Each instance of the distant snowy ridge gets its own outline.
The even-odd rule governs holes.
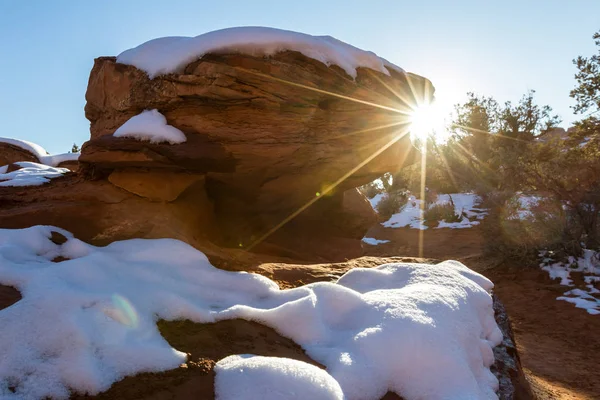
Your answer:
[[[337,65],[353,78],[357,76],[356,68],[365,67],[389,75],[388,68],[403,72],[401,68],[369,51],[362,50],[329,36],[313,36],[302,33],[266,27],[234,27],[210,32],[194,37],[166,37],[154,39],[118,54],[117,63],[132,65],[146,72],[151,79],[160,75],[179,72],[187,65],[209,53],[239,53],[255,56],[269,56],[286,50],[297,51],[310,58],[320,61],[327,65]]]
[[[68,398],[72,392],[96,394],[124,377],[142,372],[162,371],[178,367],[186,358],[185,354],[172,348],[156,327],[156,319],[176,320],[185,319],[200,323],[239,318],[258,322],[270,327],[301,345],[312,359],[326,366],[328,370],[318,373],[301,363],[278,361],[270,366],[258,359],[231,359],[221,362],[217,372],[228,384],[239,385],[253,376],[232,376],[240,365],[258,368],[254,376],[260,378],[260,390],[296,388],[303,385],[328,385],[327,393],[339,398],[338,384],[346,400],[378,400],[390,390],[408,399],[458,399],[497,400],[498,379],[489,370],[494,361],[493,347],[502,342],[502,335],[495,321],[489,280],[454,260],[435,265],[402,263],[382,265],[371,269],[356,268],[348,272],[336,282],[315,283],[282,291],[275,282],[257,274],[224,271],[213,267],[203,253],[180,241],[169,239],[146,240],[138,239],[115,242],[105,247],[94,247],[74,238],[69,232],[48,225],[16,230],[0,229],[0,283],[18,288],[23,296],[22,300],[0,311],[0,399]],[[61,232],[67,239],[61,246],[50,241],[52,231]],[[261,379],[265,374],[280,378],[276,381]],[[303,393],[315,393],[319,388],[307,387]],[[60,255],[68,260],[56,263],[51,261]]]
[[[151,110],[146,110],[141,113],[130,118],[114,132],[113,136],[118,137],[125,137],[132,138],[153,143],[157,143],[166,142],[170,144],[179,144],[185,142],[187,139],[184,133],[178,129],[168,124],[165,116],[155,109]]]
[[[37,144],[28,141],[12,138],[0,137],[0,143],[6,143],[20,148],[31,153],[37,158],[40,163],[48,166],[55,167],[62,162],[67,161],[77,161],[81,153],[67,153],[55,155],[50,155],[44,148]]]

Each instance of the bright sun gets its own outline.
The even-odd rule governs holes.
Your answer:
[[[410,117],[411,124],[410,129],[411,138],[421,140],[425,139],[430,136],[434,138],[438,142],[443,142],[447,140],[448,134],[446,130],[445,123],[446,112],[442,108],[439,103],[434,102],[420,105],[415,109]]]

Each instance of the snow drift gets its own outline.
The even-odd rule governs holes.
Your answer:
[[[389,264],[370,269],[353,269],[335,282],[317,283],[282,291],[275,282],[256,274],[223,271],[212,266],[204,254],[182,242],[170,239],[147,240],[137,239],[115,242],[105,247],[91,246],[54,227],[37,226],[19,230],[0,230],[0,283],[18,288],[24,299],[0,312],[0,398],[67,398],[71,391],[93,394],[106,390],[118,379],[146,371],[162,371],[175,368],[185,360],[185,354],[173,349],[161,336],[156,326],[157,319],[187,319],[200,323],[239,318],[255,321],[273,328],[301,345],[310,357],[327,367],[330,378],[309,379],[315,371],[286,361],[277,362],[266,375],[288,377],[260,383],[279,387],[287,385],[316,385],[325,380],[335,392],[332,379],[338,383],[346,399],[379,399],[390,390],[410,399],[497,399],[498,382],[489,369],[494,361],[492,348],[501,342],[503,336],[495,322],[490,292],[493,283],[454,260],[435,265],[419,264]],[[50,240],[52,230],[61,233],[69,239],[60,246]],[[265,364],[250,359],[242,362],[258,364],[260,376]],[[50,261],[59,256],[70,259],[56,263]],[[295,378],[283,371],[291,368]],[[227,382],[237,381],[228,375]]]

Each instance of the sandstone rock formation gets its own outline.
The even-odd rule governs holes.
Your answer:
[[[341,260],[362,254],[360,240],[376,218],[368,202],[355,188],[413,161],[415,154],[408,135],[410,109],[434,96],[428,79],[386,66],[387,71],[357,68],[355,78],[338,65],[327,65],[296,51],[282,51],[265,57],[233,53],[206,54],[176,73],[149,78],[145,72],[130,65],[118,64],[115,57],[97,58],[89,78],[85,112],[91,124],[91,140],[84,144],[79,162],[69,168],[82,168],[78,177],[70,176],[26,192],[21,189],[2,189],[0,223],[6,227],[26,226],[25,221],[34,215],[35,222],[62,226],[94,244],[132,237],[176,237],[203,249],[198,241],[200,236],[211,243],[312,260]],[[187,139],[184,143],[172,145],[111,136],[119,126],[145,109],[155,109],[165,116],[168,124],[183,132]]]
[[[430,82],[421,77],[391,70],[390,76],[360,67],[355,80],[336,66],[329,67],[297,52],[286,51],[266,59],[238,54],[207,55],[187,66],[182,74],[171,74],[150,79],[145,73],[131,66],[119,64],[111,56],[97,59],[91,74],[87,94],[86,115],[91,123],[91,140],[84,145],[80,159],[86,173],[96,176],[104,176],[116,170],[177,171],[205,175],[205,188],[214,207],[224,244],[247,246],[339,181],[328,200],[318,201],[332,205],[319,207],[324,212],[351,195],[344,192],[371,181],[386,172],[399,169],[414,157],[407,132],[408,122],[403,112],[432,93]],[[145,109],[157,109],[166,116],[168,123],[186,133],[187,142],[179,145],[154,144],[110,136],[120,125]],[[311,231],[331,230],[325,214],[315,218],[313,210],[308,223],[297,222]],[[364,231],[339,229],[350,216],[339,218],[337,238],[360,239]],[[371,212],[366,201],[362,200],[362,217]],[[290,242],[282,231],[282,237],[275,242]]]
[[[0,166],[8,165],[18,162],[33,162],[48,165],[54,167],[66,168],[74,172],[78,170],[79,164],[78,160],[76,159],[77,155],[68,153],[53,156],[47,154],[44,149],[37,145],[29,146],[30,143],[8,138],[0,138]]]
[[[32,153],[20,147],[11,144],[5,143],[0,142],[0,166],[6,165],[21,161],[39,162],[38,158]]]

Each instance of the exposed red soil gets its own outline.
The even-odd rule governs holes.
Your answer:
[[[556,297],[560,296],[568,289],[549,279],[547,272],[536,269],[505,265],[483,272],[497,284],[495,291],[503,302],[512,321],[518,349],[522,363],[533,390],[539,399],[600,399],[600,370],[598,366],[598,357],[600,353],[600,317],[589,315],[586,311],[564,301],[557,301]]]
[[[429,229],[424,232],[423,254],[428,257],[443,259],[455,258],[488,277],[495,283],[495,292],[505,306],[512,323],[517,346],[526,376],[536,397],[541,400],[552,399],[568,400],[577,399],[600,399],[600,369],[597,364],[600,353],[600,318],[563,301],[557,301],[556,297],[561,296],[568,288],[549,278],[547,273],[538,268],[502,263],[488,257],[483,257],[483,239],[479,227],[467,229]],[[367,255],[401,254],[408,256],[419,254],[418,230],[401,228],[395,229],[378,226],[371,229],[367,236],[392,241],[378,246],[364,245]]]
[[[391,242],[372,246],[364,243],[365,254],[371,256],[380,256],[399,255],[407,257],[425,257],[437,259],[464,258],[476,254],[480,254],[483,243],[481,232],[479,227],[464,229],[429,229],[421,231],[416,229],[398,228],[386,228],[378,224],[369,230],[365,236],[382,240],[387,240]],[[423,242],[422,255],[419,250],[419,239],[422,234]]]

